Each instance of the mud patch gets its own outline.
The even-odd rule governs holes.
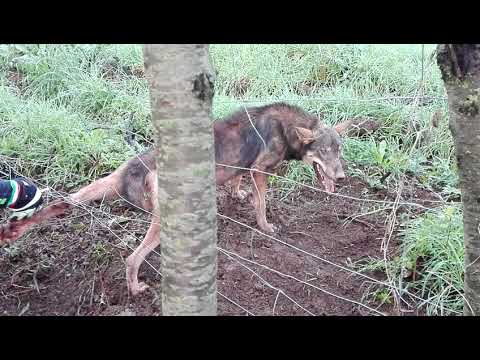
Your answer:
[[[280,242],[222,217],[218,217],[218,291],[218,315],[307,315],[371,315],[371,311],[344,299],[362,302],[365,279],[350,273],[321,259],[349,268],[357,260],[371,256],[381,256],[380,247],[385,231],[385,213],[380,212],[360,217],[357,221],[349,221],[353,215],[368,212],[374,205],[303,188],[286,194],[271,188],[267,194],[268,220],[282,226],[276,237]],[[161,314],[161,277],[156,270],[160,268],[160,256],[152,253],[140,269],[139,278],[152,287],[134,299],[128,295],[125,279],[125,259],[144,236],[149,218],[114,202],[114,206],[97,205],[89,211],[76,209],[65,218],[52,220],[47,224],[37,227],[12,246],[0,248],[0,315],[105,315],[136,316]],[[255,213],[248,200],[234,200],[227,196],[228,189],[221,187],[218,192],[218,212],[256,229]],[[376,199],[383,199],[395,196],[371,191],[359,180],[351,178],[338,188],[339,194]],[[378,310],[388,313],[392,310],[384,306]],[[250,186],[246,183],[241,187],[248,190]]]

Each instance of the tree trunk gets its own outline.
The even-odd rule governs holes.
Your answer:
[[[464,315],[480,315],[480,236],[479,232],[480,218],[480,116],[479,112],[480,106],[480,44],[462,44],[458,45],[440,44],[437,50],[437,62],[440,68],[447,92],[449,105],[450,121],[449,126],[454,139],[460,184],[462,194],[465,250],[465,274],[464,289],[466,301],[464,308]]]
[[[145,71],[150,87],[150,94],[156,143],[159,153],[157,160],[158,198],[160,211],[162,268],[162,314],[167,315],[216,315],[217,308],[216,291],[217,256],[215,166],[213,127],[211,116],[211,107],[214,90],[214,77],[209,57],[208,45],[196,44],[166,45],[155,45],[147,44],[144,48]]]

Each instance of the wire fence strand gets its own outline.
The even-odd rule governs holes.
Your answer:
[[[355,271],[308,252],[295,246],[282,241],[260,231],[248,225],[224,215],[217,213],[218,216],[225,218],[271,239],[305,254],[344,270],[367,279],[379,285],[385,286],[389,288],[393,288],[397,291],[401,291],[402,294],[408,295],[418,300],[425,302],[425,299],[422,298],[403,289],[399,289],[394,285],[380,281],[369,276]],[[386,204],[393,205],[395,204],[400,205],[413,206],[429,210],[433,209],[416,203],[406,202],[385,201],[372,199],[364,199],[336,193],[330,193],[312,186],[271,173],[249,168],[239,167],[216,163],[217,165],[235,168],[248,171],[257,171],[272,176],[296,183],[301,186],[317,191],[353,200]],[[54,192],[59,195],[66,201],[71,203],[70,199],[66,196],[59,192]],[[93,209],[95,208],[84,204],[75,203],[74,206],[85,206],[88,208]],[[138,209],[148,214],[153,215],[153,214],[143,209]],[[451,312],[461,314],[460,312],[450,309]],[[444,203],[441,201],[431,201],[435,203]],[[154,250],[153,252],[158,255],[162,256]],[[43,185],[41,183],[37,182],[39,185]],[[150,267],[154,268],[150,263]],[[7,166],[11,166],[8,163]],[[116,237],[119,236],[115,234]]]
[[[350,273],[364,278],[369,280],[374,283],[384,286],[388,288],[393,288],[400,292],[404,295],[408,295],[416,299],[422,301],[426,300],[404,289],[401,289],[390,283],[381,281],[370,276],[357,271],[353,270],[322,257],[312,253],[274,237],[248,225],[243,223],[223,214],[217,213],[219,217],[223,218],[262,235],[276,242],[286,246],[295,250],[303,254],[323,262]],[[462,313],[451,309],[448,310],[456,313],[460,314]]]
[[[376,284],[390,288],[398,299],[402,300],[402,295],[406,295],[426,303],[430,302],[396,285],[388,273],[388,268],[386,264],[388,247],[394,230],[396,212],[399,206],[406,206],[419,208],[426,211],[434,209],[417,203],[400,201],[401,195],[401,188],[397,193],[395,201],[391,201],[362,198],[336,193],[330,193],[324,190],[290,179],[286,177],[252,168],[247,168],[218,163],[215,165],[251,172],[259,172],[303,187],[314,191],[355,201],[390,205],[385,210],[392,210],[389,220],[389,226],[381,248],[383,252],[385,264],[387,271],[388,282],[381,281],[309,252],[272,236],[239,221],[217,212],[219,217],[238,224],[305,255],[366,279]],[[407,105],[412,105],[413,109],[417,109],[421,101],[430,101],[447,102],[448,98],[441,96],[428,96],[424,95],[425,67],[425,53],[424,44],[421,44],[421,75],[419,87],[412,96],[385,96],[365,98],[351,97],[296,97],[280,99],[241,99],[229,101],[219,100],[214,103],[219,104],[257,104],[273,102],[321,102],[325,103],[332,102],[352,102],[359,103],[384,101],[403,102]],[[272,311],[274,315],[280,294],[283,295],[297,306],[310,315],[315,315],[291,297],[283,290],[268,282],[252,269],[241,261],[260,267],[278,275],[285,277],[315,289],[346,302],[365,308],[369,311],[378,315],[385,315],[385,314],[362,303],[339,295],[288,274],[283,273],[268,266],[246,258],[231,251],[217,247],[219,251],[233,261],[239,263],[242,267],[251,272],[270,288],[277,291]],[[107,213],[100,209],[86,204],[78,203],[74,204],[68,196],[50,189],[53,194],[76,207],[85,211],[84,215],[90,215],[92,220],[107,228],[110,232],[128,248],[133,251],[134,249],[97,216],[95,212]],[[217,290],[218,295],[250,316],[256,316],[252,312]],[[260,135],[248,113],[247,108],[243,105],[251,124],[254,128],[266,148],[265,140]],[[153,223],[139,219],[131,219],[109,214],[110,220],[119,218],[147,223]],[[117,221],[118,226],[124,231],[131,234],[137,242],[142,241]],[[417,135],[409,156],[411,156],[415,147],[421,136],[421,131],[417,131]],[[446,203],[443,199],[439,201],[429,200],[424,200],[433,205]],[[162,273],[145,259],[146,263],[158,274],[162,277]],[[143,209],[136,207],[140,210],[154,217],[155,215]],[[152,253],[161,257],[160,253],[152,248]],[[108,128],[101,124],[92,124],[92,126]],[[115,129],[132,133],[130,130],[115,128]],[[123,201],[129,201],[116,192]],[[453,313],[461,313],[452,309],[447,309]],[[152,145],[146,138],[142,139]],[[460,294],[465,301],[465,297]]]
[[[242,260],[258,266],[278,275],[294,280],[297,282],[320,291],[326,294],[346,302],[348,303],[352,303],[365,308],[372,312],[373,312],[379,315],[385,316],[385,314],[360,302],[347,298],[324,289],[310,283],[297,278],[294,276],[287,274],[281,272],[268,266],[249,259],[245,258],[238,254],[218,247],[219,251],[237,257]]]
[[[388,101],[413,100],[418,96],[414,95],[409,96],[389,96],[381,97],[363,98],[359,98],[351,97],[353,98],[339,97],[328,98],[322,97],[303,97],[293,98],[251,99],[225,100],[219,100],[214,103],[219,104],[257,104],[275,102],[306,102],[310,101],[327,102],[359,102],[357,103],[368,102]],[[440,101],[447,102],[448,99],[446,97],[436,96],[422,96],[422,100]]]

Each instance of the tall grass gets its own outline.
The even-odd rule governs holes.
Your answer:
[[[418,308],[423,310],[428,315],[453,315],[463,310],[464,247],[463,242],[463,220],[461,208],[457,205],[450,205],[428,212],[417,218],[404,222],[399,235],[402,240],[398,255],[387,264],[391,277],[397,279],[396,283],[402,290],[419,295],[426,300],[417,304]],[[385,270],[385,263],[381,260],[369,259],[359,266],[365,270],[380,269]],[[388,294],[388,289],[381,289],[375,288],[369,291],[369,295]]]

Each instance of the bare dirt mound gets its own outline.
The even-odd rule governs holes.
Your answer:
[[[310,315],[369,315],[373,312],[345,299],[362,302],[364,279],[318,259],[323,258],[346,267],[357,260],[371,256],[380,256],[380,247],[385,231],[385,212],[364,216],[352,222],[345,221],[348,216],[366,212],[379,204],[364,203],[303,188],[286,195],[271,189],[267,195],[268,220],[281,225],[281,231],[274,236],[286,245],[222,217],[218,217],[218,291],[218,315]],[[66,218],[53,220],[34,229],[14,245],[0,249],[0,315],[161,315],[161,277],[155,269],[161,268],[159,254],[151,254],[141,268],[139,278],[153,286],[142,295],[132,298],[127,294],[124,260],[143,237],[147,227],[148,217],[118,204],[112,207],[96,205],[92,215],[82,209],[76,209]],[[255,214],[248,201],[234,200],[227,196],[227,188],[218,188],[218,212],[256,229]],[[384,193],[373,193],[358,179],[351,178],[338,188],[338,193],[353,196],[392,200],[392,196]],[[381,311],[389,313],[389,309],[382,306]],[[292,245],[304,251],[293,249],[287,245]]]

